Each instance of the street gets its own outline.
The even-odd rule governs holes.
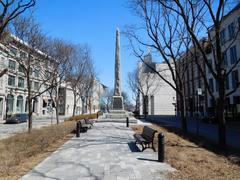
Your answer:
[[[196,119],[192,119],[188,118],[187,121],[187,127],[189,132],[196,134],[197,134],[198,131],[200,135],[209,139],[210,140],[214,141],[216,144],[218,141],[218,128],[217,124],[213,124],[203,123],[203,122],[199,120],[199,123]],[[227,145],[237,148],[240,148],[240,140],[239,142],[240,136],[240,122],[228,122],[226,126],[226,141]],[[181,128],[181,122],[179,117],[175,116],[149,116],[148,120],[155,123],[164,125],[165,126],[170,126],[174,127]]]
[[[6,138],[12,135],[22,132],[27,131],[28,127],[28,122],[24,122],[26,123],[14,124],[8,124],[0,123],[0,139]],[[51,121],[51,117],[44,117],[38,118],[40,117],[37,117],[33,118],[33,128],[39,128],[45,126],[51,125],[52,124],[56,124],[56,118],[52,118],[52,120]],[[64,116],[60,116],[59,119],[60,122],[63,122],[65,117]]]

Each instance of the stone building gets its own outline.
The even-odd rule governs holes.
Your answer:
[[[27,54],[24,52],[25,48],[30,48],[18,39],[13,36],[10,36],[11,40],[8,44],[0,44],[0,72],[4,69],[8,69],[7,73],[0,77],[0,118],[1,120],[5,119],[6,115],[17,113],[23,113],[28,112],[27,96],[27,84],[26,77],[22,68],[16,60],[16,58],[26,58]],[[45,92],[38,96],[33,100],[33,115],[41,116],[44,115],[50,115],[52,112],[52,107],[54,106],[54,102],[52,101],[48,92]],[[51,71],[51,63],[48,63],[48,66],[32,67],[31,75],[30,77],[31,83],[32,93],[35,93],[43,91],[45,87],[41,78],[42,71]],[[43,53],[37,50],[35,52],[36,57],[31,57],[34,59],[38,59],[39,63],[41,60],[40,57],[42,57]],[[18,43],[22,43],[22,49],[17,48],[16,45]],[[45,61],[40,63],[45,63],[46,58]],[[45,68],[48,67],[48,69]]]
[[[78,114],[95,113],[99,111],[100,109],[101,100],[103,96],[106,91],[107,87],[95,79],[93,83],[93,85],[87,93],[86,95],[78,95],[77,100],[75,112],[76,116]],[[62,84],[59,88],[59,110],[60,108],[59,114],[61,115],[70,116],[73,114],[74,98],[73,91],[70,86],[67,82]]]
[[[201,73],[200,70],[201,68],[205,76],[206,76],[205,71],[206,73],[206,66],[204,62],[203,58],[201,54],[197,48],[191,47],[188,51],[184,52],[178,60],[176,69],[177,68],[181,78],[183,78],[181,80],[183,84],[183,90],[185,98],[186,110],[186,115],[191,117],[196,116],[206,116],[208,113],[208,95],[204,80],[204,78]],[[212,53],[211,52],[208,43],[205,39],[203,39],[200,41],[205,50],[206,54]],[[179,99],[177,96],[177,105],[179,106],[180,102],[179,103]],[[178,111],[180,111],[180,107],[176,107]]]
[[[140,115],[145,115],[143,114],[152,115],[175,115],[176,91],[171,87],[158,76],[149,68],[143,63],[142,62],[138,64],[138,78],[140,82],[139,83],[142,89],[143,93],[139,92],[137,104],[137,106],[139,110]],[[163,62],[161,63],[157,63],[152,61],[152,57],[150,53],[144,57],[144,60],[153,68],[159,72],[169,81],[173,83],[173,82],[170,71],[167,64]]]
[[[218,84],[205,63],[200,52],[197,49],[194,53],[194,49],[192,46],[188,51],[183,53],[177,65],[183,67],[183,66],[187,67],[185,73],[183,77],[185,98],[186,104],[187,116],[192,116],[195,114],[202,116],[210,116],[214,115],[215,110],[215,106],[214,102],[206,88],[203,77],[199,70],[199,68],[194,58],[196,58],[198,63],[203,71],[210,89],[216,100],[218,96]],[[227,71],[232,68],[235,62],[239,61],[240,55],[240,29],[239,31],[240,23],[240,3],[236,7],[223,17],[220,34],[222,55],[224,60],[223,61],[223,68]],[[237,119],[237,115],[240,116],[240,88],[238,87],[235,92],[228,97],[226,101],[225,111],[226,117]],[[231,91],[236,88],[239,82],[240,74],[239,76],[240,66],[239,62],[233,69],[233,71],[228,75],[225,88],[227,93]],[[200,42],[204,48],[208,61],[215,70],[215,66],[213,52],[209,44],[211,43],[206,39],[202,39]],[[214,39],[213,34],[214,34],[213,29],[210,29],[209,33],[212,39]],[[198,95],[198,89],[202,90],[201,91],[201,96]]]
[[[237,88],[235,92],[228,97],[226,101],[225,111],[226,117],[233,119],[239,119],[240,115],[240,89],[239,85],[240,75],[240,65],[239,61],[240,57],[240,2],[236,7],[231,10],[228,14],[224,16],[222,21],[220,35],[222,55],[224,60],[223,61],[223,66],[227,71],[234,66],[235,63],[237,63],[232,72],[228,75],[225,88],[227,93]],[[214,96],[217,97],[218,95],[218,84],[215,79],[206,67],[206,74]],[[215,105],[212,99],[208,98],[209,111],[213,114],[213,109]],[[212,52],[208,57],[210,63],[214,68],[214,58]],[[213,36],[213,29],[210,30],[210,35]]]

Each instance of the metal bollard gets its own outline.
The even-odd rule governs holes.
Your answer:
[[[164,134],[163,133],[159,133],[158,136],[158,162],[164,162],[164,148],[165,150],[164,143]]]
[[[129,127],[129,117],[126,117],[126,127]]]
[[[76,124],[76,137],[80,137],[80,123],[78,121]]]

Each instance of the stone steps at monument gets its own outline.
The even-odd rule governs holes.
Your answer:
[[[109,114],[125,114],[128,113],[124,110],[110,110]]]
[[[95,122],[100,122],[98,123],[103,122],[111,122],[122,123],[126,123],[126,119],[121,118],[123,119],[114,119],[106,118],[102,118],[100,119],[99,119]],[[137,120],[135,119],[131,119],[130,117],[129,122],[129,123],[134,124],[138,123],[137,122]]]
[[[126,114],[106,114],[106,118],[113,119],[127,119],[125,118],[129,116]]]

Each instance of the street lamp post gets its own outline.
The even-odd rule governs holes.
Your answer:
[[[200,97],[202,94],[202,90],[203,89],[199,88],[197,90],[197,124],[196,128],[197,132],[197,135],[199,135],[199,124],[200,110]]]

